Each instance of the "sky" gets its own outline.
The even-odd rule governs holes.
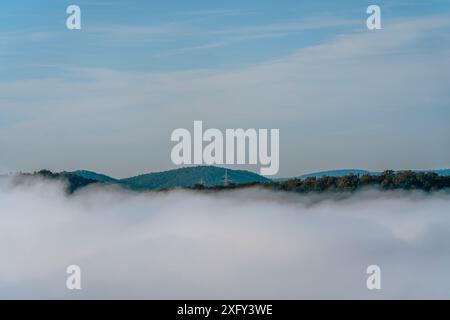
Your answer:
[[[56,171],[86,169],[121,177],[175,168],[170,159],[171,132],[179,127],[192,130],[193,120],[201,120],[207,128],[280,128],[280,176],[293,176],[319,170],[357,168],[370,170],[448,168],[450,164],[450,3],[446,1],[143,1],[86,0],[81,1],[19,1],[0,4],[0,173],[49,169]],[[82,30],[66,29],[66,7],[72,4],[80,5]],[[375,3],[381,7],[382,30],[368,30],[366,7]]]

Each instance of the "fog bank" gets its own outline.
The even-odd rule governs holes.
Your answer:
[[[65,299],[90,298],[210,299],[223,298],[241,299],[364,298],[450,298],[450,194],[443,192],[428,195],[417,192],[385,192],[366,190],[337,200],[327,196],[293,194],[256,189],[214,193],[186,191],[138,194],[112,188],[88,187],[71,196],[65,195],[63,183],[32,179],[27,184],[15,185],[10,178],[0,178],[0,298],[61,298]],[[80,265],[82,272],[82,291],[66,290],[66,267],[73,264]],[[369,291],[366,287],[366,267],[373,264],[380,265],[382,273],[382,290]]]

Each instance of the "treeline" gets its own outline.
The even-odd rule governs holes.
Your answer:
[[[420,190],[428,192],[450,188],[450,176],[441,176],[433,172],[401,171],[396,171],[388,170],[378,174],[367,174],[359,175],[351,174],[340,177],[323,176],[319,178],[313,177],[309,177],[305,179],[291,179],[286,181],[270,182],[258,182],[242,184],[238,184],[220,185],[212,187],[205,186],[201,184],[197,184],[187,189],[211,191],[240,189],[257,186],[274,190],[297,192],[301,193],[316,192],[350,192],[359,190],[366,187],[371,187],[383,190]],[[30,174],[22,174],[21,176],[37,175],[45,178],[63,180],[67,181],[67,192],[72,193],[81,188],[94,183],[107,184],[99,181],[84,178],[67,172],[59,173],[53,173],[47,170],[43,170]],[[160,188],[152,191],[167,191],[172,190]]]
[[[380,174],[372,175],[367,174],[361,175],[350,174],[342,177],[336,177],[324,176],[319,178],[313,177],[309,177],[305,179],[291,179],[286,181],[263,183],[241,184],[237,185],[219,186],[208,188],[197,184],[193,189],[202,189],[217,190],[243,188],[253,186],[261,186],[272,189],[304,193],[311,192],[349,192],[358,190],[365,187],[373,187],[385,190],[394,190],[398,189],[407,190],[421,190],[429,192],[450,188],[450,176],[441,176],[433,172],[397,171],[387,170]]]
[[[40,176],[48,179],[59,180],[67,182],[66,191],[67,193],[72,194],[77,190],[84,187],[94,183],[101,183],[101,182],[94,180],[81,177],[74,174],[65,172],[61,173],[54,173],[48,170],[43,170],[30,174],[23,174],[20,176]]]

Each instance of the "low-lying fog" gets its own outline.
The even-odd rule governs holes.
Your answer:
[[[159,298],[182,299],[250,298],[254,299],[351,298],[450,298],[450,194],[443,192],[428,195],[418,192],[385,192],[367,190],[339,199],[329,196],[303,195],[254,189],[206,194],[199,192],[182,191],[140,194],[108,188],[90,187],[68,197],[61,183],[35,179],[26,184],[14,185],[9,177],[0,181],[0,298]],[[82,273],[82,290],[66,290],[66,267],[73,264],[80,265]],[[367,290],[366,285],[366,267],[373,264],[381,267],[381,290]]]

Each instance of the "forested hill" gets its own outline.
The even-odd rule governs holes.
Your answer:
[[[237,185],[251,183],[259,183],[270,182],[271,180],[255,173],[249,171],[239,170],[234,170],[213,166],[197,166],[195,167],[188,167],[161,172],[145,174],[125,179],[120,180],[120,183],[134,190],[144,190],[169,189],[193,187],[197,184],[201,184],[208,187],[233,183]]]
[[[422,190],[428,192],[441,190],[450,188],[450,176],[446,175],[439,175],[434,172],[412,171],[396,171],[388,170],[381,173],[373,174],[363,174],[361,175],[351,174],[343,176],[322,176],[318,178],[314,176],[303,179],[296,178],[284,181],[272,182],[258,185],[271,189],[303,193],[314,192],[344,192],[355,191],[369,187],[377,188],[383,190],[394,190],[398,189],[407,190]],[[259,184],[246,184],[248,185],[218,186],[211,188],[217,190],[243,188]],[[208,189],[203,186],[196,186],[197,189]]]
[[[92,184],[105,185],[114,185],[136,191],[169,190],[180,188],[186,188],[196,190],[225,190],[240,189],[255,186],[279,190],[303,193],[314,192],[342,192],[355,191],[367,187],[372,187],[384,190],[393,190],[397,189],[410,190],[422,190],[428,192],[450,188],[450,175],[440,175],[435,172],[415,171],[395,171],[389,170],[374,174],[369,173],[359,174],[352,173],[342,176],[334,176],[320,175],[320,177],[310,176],[304,179],[297,178],[281,181],[273,181],[248,171],[232,170],[222,168],[201,166],[197,167],[178,169],[165,172],[149,174],[121,180],[98,174],[84,171],[53,173],[47,170],[43,170],[32,174],[22,174],[18,177],[43,177],[49,179],[58,179],[67,182],[67,193],[72,193],[79,189]]]

